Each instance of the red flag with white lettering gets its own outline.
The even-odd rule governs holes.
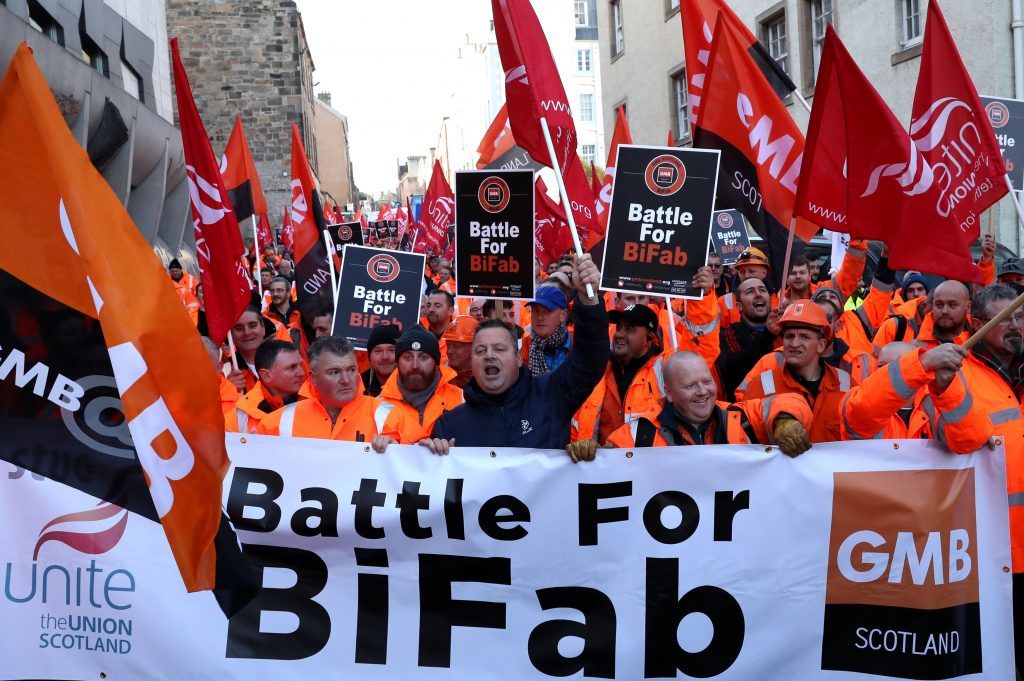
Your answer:
[[[711,57],[707,66],[703,84],[704,106],[694,129],[694,147],[721,151],[717,197],[721,207],[738,209],[764,241],[776,284],[782,284],[782,268],[788,244],[788,231],[793,221],[793,210],[804,150],[803,134],[750,55],[742,34],[728,21],[719,21],[716,25]],[[801,241],[794,241],[794,253],[798,255],[804,244],[818,231],[816,225],[802,218],[796,218],[796,234]]]
[[[573,244],[564,212],[558,204],[554,203],[548,195],[546,186],[542,178],[538,174],[535,184],[535,230],[536,254],[543,268],[551,261],[559,259],[562,255],[573,248]]]
[[[417,252],[429,252],[440,255],[445,249],[448,243],[448,229],[454,218],[454,196],[440,163],[435,160],[429,185],[424,199],[420,222],[421,227],[417,241]]]
[[[284,247],[290,251],[293,251],[294,243],[294,229],[291,222],[290,211],[287,207],[284,210],[284,214],[281,235],[281,242]]]
[[[619,106],[617,110],[616,122],[608,152],[607,162],[605,168],[605,173],[598,199],[597,213],[598,217],[599,229],[603,234],[607,229],[608,211],[610,204],[619,144],[633,144],[626,117],[624,107]]]
[[[577,154],[577,137],[570,107],[546,37],[529,0],[491,0],[496,37],[505,77],[506,99],[510,125],[516,144],[525,149],[534,160],[554,168],[541,127],[541,118],[546,122],[581,243],[587,244],[591,233],[597,230],[590,189]]]
[[[942,217],[936,210],[940,189],[932,170],[897,119],[849,55],[832,26],[826,32],[802,170],[794,212],[834,231],[849,233],[852,237],[884,240],[890,247],[890,266],[894,269],[914,269],[964,281],[980,281],[980,274],[971,257],[967,240],[952,216]]]
[[[197,254],[205,302],[205,310],[210,338],[219,343],[224,342],[228,332],[250,302],[252,283],[248,276],[244,255],[245,251],[238,225],[211,144],[197,110],[178,49],[178,38],[173,38],[171,44],[174,80],[185,159]]]
[[[262,248],[263,247],[274,242],[273,236],[268,217],[265,213],[258,215],[257,221],[257,237]]]
[[[919,77],[914,102],[910,134],[922,156],[931,166],[940,186],[936,211],[943,217],[953,215],[969,243],[980,236],[980,214],[1009,192],[1004,178],[1006,170],[995,135],[973,83],[964,65],[936,0],[929,2]]]
[[[297,126],[292,123],[291,194],[291,220],[294,236],[294,253],[296,294],[300,301],[320,292],[321,288],[331,281],[328,268],[327,251],[322,232],[326,227],[323,217],[321,201]]]

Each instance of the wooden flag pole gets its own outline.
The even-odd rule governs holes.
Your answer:
[[[338,303],[338,287],[333,255],[334,247],[329,231],[325,229],[323,233],[327,250],[327,258],[332,287],[332,297],[335,310]]]
[[[989,332],[1003,321],[1024,304],[1024,293],[1022,293],[1003,310],[990,320],[969,338],[962,346],[966,349],[970,349],[985,337]]]
[[[791,221],[787,243],[787,247],[784,260],[784,267],[782,272],[782,276],[780,284],[781,288],[779,292],[781,305],[781,293],[786,290],[788,282],[788,276],[796,226],[796,219],[794,216]]]
[[[678,342],[674,319],[674,313],[672,307],[671,298],[666,294],[665,299],[671,344],[673,351],[678,350]]]
[[[558,163],[546,119],[541,116],[540,123],[554,172],[562,203],[571,233],[577,256],[582,256],[584,252],[578,234],[564,182]],[[590,299],[596,298],[593,287],[588,283],[586,287],[587,294]]]

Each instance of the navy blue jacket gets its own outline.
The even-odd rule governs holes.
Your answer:
[[[575,322],[573,347],[568,359],[553,372],[534,377],[527,366],[521,366],[518,381],[501,395],[489,395],[480,391],[473,377],[464,388],[464,403],[441,416],[435,424],[432,434],[434,438],[455,439],[455,447],[508,447],[562,449],[568,444],[570,436],[570,420],[602,378],[609,361],[608,316],[599,295],[599,304],[592,306],[583,305],[577,298],[574,308]]]

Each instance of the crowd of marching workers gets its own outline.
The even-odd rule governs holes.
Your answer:
[[[1024,307],[1012,313],[968,350],[962,344],[1024,291],[1024,259],[1009,258],[996,269],[994,238],[985,236],[978,265],[986,285],[969,285],[908,272],[898,282],[884,247],[870,283],[864,281],[867,243],[853,242],[831,276],[803,257],[794,258],[783,291],[772,291],[769,260],[757,247],[745,250],[728,273],[714,252],[693,279],[704,298],[671,303],[639,294],[599,292],[600,272],[589,255],[565,258],[538,269],[535,299],[521,303],[454,297],[451,262],[430,256],[420,323],[408,329],[383,324],[372,331],[366,351],[356,351],[347,340],[331,336],[333,308],[328,299],[315,297],[296,304],[290,256],[269,246],[259,262],[264,298],[247,309],[232,328],[237,369],[224,360],[223,349],[205,338],[219,373],[227,431],[367,442],[379,453],[392,444],[418,444],[435,454],[446,454],[452,445],[565,449],[573,461],[593,460],[603,448],[760,443],[797,457],[822,442],[890,438],[934,438],[958,454],[1005,442],[1013,560],[1015,613],[1024,616],[1024,422],[1020,400],[1024,383]],[[202,332],[202,294],[195,278],[172,261],[169,275]],[[1017,625],[1018,664],[1024,647]]]

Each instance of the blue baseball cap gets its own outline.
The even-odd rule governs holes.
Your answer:
[[[550,310],[553,309],[567,309],[568,304],[565,296],[557,286],[542,286],[536,290],[535,299],[526,304],[530,305],[539,304]]]

